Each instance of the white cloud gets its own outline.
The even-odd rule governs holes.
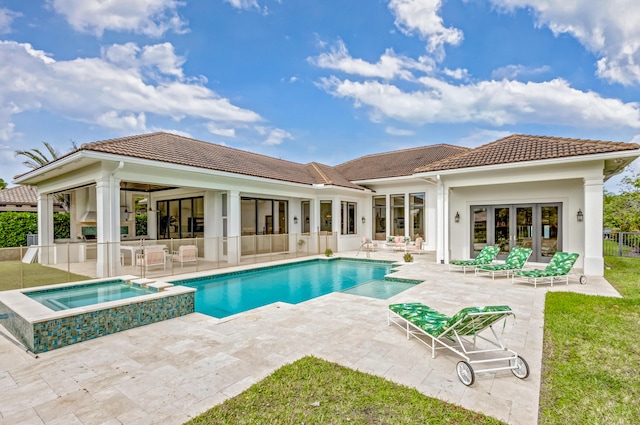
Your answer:
[[[256,0],[226,0],[224,1],[228,3],[233,7],[239,9],[245,10],[249,10],[253,9],[260,10],[260,7]]]
[[[416,61],[407,57],[396,55],[392,49],[387,49],[385,52],[375,64],[351,57],[344,43],[340,39],[330,50],[330,52],[321,54],[314,58],[308,58],[309,62],[321,68],[332,69],[355,75],[366,77],[375,77],[389,80],[394,78],[413,79],[413,76],[410,70],[416,70],[424,72],[429,72],[433,70],[433,63],[427,58],[421,58],[421,61]]]
[[[480,123],[498,126],[510,124],[537,123],[593,128],[618,127],[640,128],[640,105],[636,103],[624,103],[618,99],[604,98],[593,92],[583,92],[570,87],[566,81],[560,79],[539,83],[525,83],[507,80],[478,82],[473,84],[455,85],[430,77],[424,77],[419,80],[422,86],[413,92],[404,91],[393,85],[376,81],[357,82],[330,77],[321,80],[321,87],[336,97],[353,99],[355,105],[369,107],[374,120],[379,120],[381,116],[415,124],[436,123]]]
[[[415,135],[415,131],[403,129],[400,129],[393,127],[390,126],[385,128],[385,132],[388,134],[396,136],[410,136]]]
[[[427,40],[427,49],[430,53],[434,53],[436,57],[441,59],[444,54],[443,46],[447,44],[454,45],[458,45],[463,39],[463,33],[459,29],[453,28],[448,28],[443,25],[443,19],[439,14],[442,3],[442,0],[390,0],[389,4],[389,8],[395,16],[395,24],[400,30],[409,35],[417,32],[421,38]]]
[[[22,16],[22,14],[10,10],[6,8],[0,8],[0,34],[6,34],[11,32],[11,27],[13,20],[17,17]]]
[[[225,137],[235,137],[236,133],[234,128],[221,128],[214,123],[208,123],[206,126],[207,130],[213,134],[214,134]]]
[[[458,68],[454,70],[453,70],[446,68],[443,71],[444,74],[454,79],[459,80],[465,80],[469,79],[469,74],[467,69],[462,69]]]
[[[168,117],[178,120],[188,117],[224,126],[242,125],[263,120],[257,113],[234,105],[197,81],[183,81],[182,60],[176,57],[170,44],[139,47],[134,44],[116,45],[105,48],[101,58],[80,58],[68,61],[56,61],[44,52],[33,49],[32,45],[0,40],[0,79],[8,83],[0,85],[0,136],[8,138],[13,130],[12,116],[25,111],[44,110],[77,121],[97,124],[101,126],[126,130],[145,130],[150,114]]]
[[[478,147],[487,143],[509,136],[514,133],[507,131],[493,130],[489,129],[477,128],[470,131],[468,135],[457,139],[457,145],[473,148]]]
[[[284,130],[278,128],[269,130],[267,139],[263,143],[263,145],[272,146],[279,145],[286,139],[293,139],[293,136],[288,132]]]
[[[177,33],[185,33],[186,22],[178,14],[176,9],[184,3],[177,0],[120,0],[98,1],[76,0],[48,0],[54,11],[64,16],[68,22],[75,30],[94,34],[101,37],[105,30],[116,31],[128,31],[149,36],[158,37],[171,30]]]
[[[518,8],[527,8],[534,11],[539,26],[547,26],[556,35],[566,33],[574,37],[589,50],[600,57],[597,63],[597,74],[602,78],[627,85],[640,84],[640,10],[637,0],[610,0],[604,1],[582,0],[491,0],[492,3],[507,10]]]
[[[522,76],[523,77],[539,75],[550,71],[550,66],[543,66],[535,68],[527,67],[523,65],[515,65],[511,64],[494,70],[490,76],[494,79],[507,79],[512,80]]]

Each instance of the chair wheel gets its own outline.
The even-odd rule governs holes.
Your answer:
[[[524,379],[529,376],[530,370],[528,364],[525,359],[519,356],[516,356],[515,360],[510,360],[510,366],[512,367],[511,371],[516,377],[520,379]]]
[[[458,376],[460,380],[464,385],[468,386],[472,385],[475,381],[475,375],[472,368],[470,364],[465,361],[461,361],[457,363],[456,370]]]
[[[587,283],[587,277],[585,275],[581,275],[579,278],[579,283],[583,285]]]

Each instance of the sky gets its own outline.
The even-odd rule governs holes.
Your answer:
[[[368,154],[441,143],[476,147],[514,133],[640,143],[640,2],[634,0],[367,0],[0,0],[0,177],[7,182],[28,170],[15,150],[44,149],[43,141],[52,144],[60,155],[83,143],[159,131],[165,131],[301,163],[318,162],[332,166]]]

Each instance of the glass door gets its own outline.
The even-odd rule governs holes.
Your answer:
[[[561,250],[560,229],[561,203],[553,204],[471,206],[472,228],[473,237],[471,243],[472,257],[476,256],[485,245],[498,245],[500,249],[497,259],[505,259],[514,246],[532,248],[531,262],[549,262],[556,251]]]

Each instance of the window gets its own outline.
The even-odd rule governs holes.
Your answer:
[[[187,238],[200,237],[204,236],[204,197],[195,197],[193,198],[188,198],[160,201],[157,202],[159,214],[158,233],[158,239],[183,238]]]
[[[310,233],[310,202],[308,201],[302,201],[301,205],[302,217],[302,233]]]
[[[377,196],[373,198],[373,215],[374,221],[373,226],[374,240],[385,240],[386,236],[386,196]]]
[[[413,241],[418,237],[424,238],[425,235],[424,230],[424,213],[425,193],[413,193],[409,195],[409,211],[410,213],[409,218],[410,222],[409,235]]]
[[[241,198],[241,233],[243,236],[252,235],[275,234],[282,234],[287,233],[287,225],[288,205],[287,201],[251,198]]]
[[[391,236],[401,236],[405,235],[404,210],[404,203],[405,195],[391,195],[391,213],[392,227]]]
[[[320,201],[320,231],[332,232],[332,201]]]
[[[352,202],[345,202],[344,200],[341,204],[341,234],[356,234],[356,203]]]

